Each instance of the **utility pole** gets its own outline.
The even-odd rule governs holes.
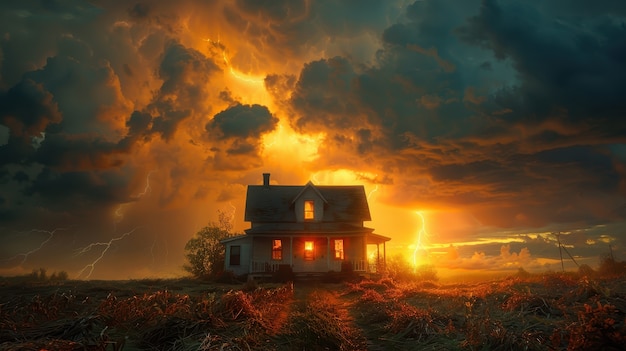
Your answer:
[[[564,250],[573,262],[575,263],[577,267],[581,267],[580,266],[573,256],[570,253],[565,246],[564,247],[560,241],[560,237],[561,233],[559,232],[554,234],[556,235],[557,240],[559,248],[560,257],[562,268],[563,273],[564,271],[564,265],[562,251]]]
[[[564,272],[564,265],[563,261],[562,248],[560,240],[560,232],[559,232],[555,234],[555,235],[557,239],[559,250],[561,263],[562,267],[562,271]]]

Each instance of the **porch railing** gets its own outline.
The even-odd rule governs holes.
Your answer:
[[[251,273],[269,273],[276,272],[279,270],[279,266],[282,264],[281,262],[265,261],[251,261]],[[369,271],[368,268],[371,270],[372,266],[368,264],[365,260],[353,260],[349,261],[352,265],[353,271],[358,272],[365,272]],[[337,272],[341,271],[342,261],[331,261],[328,270]],[[375,272],[375,266],[374,269]]]
[[[354,260],[356,261],[352,261],[353,266],[353,270],[357,272],[365,272],[366,270],[366,266],[367,262],[363,260]]]
[[[251,266],[251,273],[272,272],[277,272],[281,263],[277,262],[259,261],[252,261]]]

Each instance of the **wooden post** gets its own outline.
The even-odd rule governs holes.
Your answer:
[[[559,248],[560,257],[562,268],[563,273],[564,271],[564,266],[562,252],[562,248],[560,240],[560,232],[557,234],[556,235]]]
[[[327,271],[330,271],[330,239],[328,235],[327,237],[327,256],[326,254],[327,260]]]

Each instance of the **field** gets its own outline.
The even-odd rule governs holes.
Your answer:
[[[468,284],[440,284],[433,282],[401,283],[388,279],[342,283],[302,282],[283,284],[218,284],[185,279],[173,280],[101,281],[34,281],[0,278],[0,350],[378,350],[622,350],[626,344],[626,283],[623,278],[590,279],[576,274],[547,274],[512,277],[496,281]]]

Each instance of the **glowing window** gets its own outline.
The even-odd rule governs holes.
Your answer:
[[[304,246],[304,259],[307,260],[313,260],[314,258],[314,242],[312,241],[305,241]]]
[[[241,248],[238,244],[237,246],[231,246],[230,249],[230,265],[232,266],[236,266],[240,265],[240,260],[241,254],[240,252]]]
[[[278,239],[274,240],[272,240],[272,259],[275,260],[282,260],[282,240]]]
[[[334,258],[338,260],[343,260],[344,258],[344,245],[343,247],[344,242],[343,239],[335,239],[334,242]]]
[[[304,219],[307,220],[311,220],[315,218],[314,207],[314,201],[312,200],[307,200],[305,201],[304,202]]]

